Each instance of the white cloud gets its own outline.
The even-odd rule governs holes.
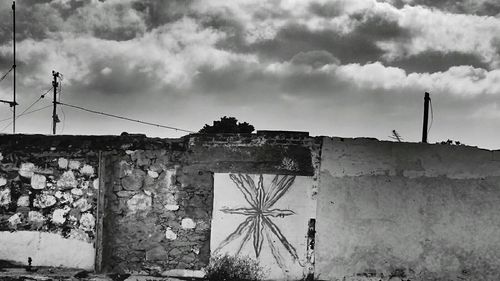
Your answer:
[[[413,36],[411,40],[400,42],[388,41],[390,42],[380,42],[379,46],[383,48],[387,53],[384,57],[391,59],[418,54],[430,50],[440,51],[445,53],[453,51],[478,55],[485,62],[490,64],[494,67],[498,66],[500,62],[500,57],[494,44],[496,40],[500,40],[500,18],[460,14],[453,14],[440,11],[419,6],[414,7],[406,6],[396,12],[399,25],[403,28],[410,30]]]

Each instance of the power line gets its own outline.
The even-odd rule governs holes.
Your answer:
[[[42,110],[47,108],[52,107],[52,105],[48,105],[31,111],[29,111],[21,115],[18,115],[17,118],[31,114]],[[0,122],[4,122],[12,119],[12,117],[8,117],[10,118],[1,119]]]
[[[65,120],[66,118],[65,113],[62,106],[61,108],[60,106],[60,109],[62,113],[63,117],[62,126],[60,133],[61,135],[64,131],[65,125]]]
[[[433,123],[433,113],[432,100],[429,100],[430,105],[431,117],[431,121],[428,129],[428,133],[429,133],[432,127]]]
[[[12,67],[0,78],[0,82],[4,80],[9,73],[15,68],[13,67]]]
[[[44,98],[47,93],[49,93],[52,88],[51,88],[48,90],[43,94],[29,106],[20,114],[15,117],[16,118],[11,118],[12,120],[9,124],[2,129],[1,128],[0,132],[2,132],[14,122],[21,116],[25,115],[26,112],[42,99]]]
[[[92,110],[78,106],[68,104],[60,102],[55,102],[58,104],[78,109],[92,113],[116,118],[129,121],[158,127],[175,130],[177,131],[181,131],[189,133],[196,133],[193,131],[178,128],[164,125],[153,123],[148,122],[130,118],[116,115]]]

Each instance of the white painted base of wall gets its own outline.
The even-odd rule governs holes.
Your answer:
[[[161,274],[162,276],[173,277],[196,278],[204,278],[206,273],[202,270],[197,270],[177,269],[172,269],[174,270],[169,270],[165,271]]]
[[[28,263],[28,257],[32,257],[32,266],[49,266],[93,270],[94,266],[95,250],[93,244],[78,240],[72,239],[66,239],[57,234],[51,233],[32,231],[19,231],[15,232],[0,232],[0,260],[7,260],[27,265]]]

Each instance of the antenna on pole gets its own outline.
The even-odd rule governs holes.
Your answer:
[[[12,5],[13,15],[13,66],[12,64],[13,72],[13,101],[11,105],[12,108],[13,106],[13,134],[15,134],[16,114],[16,104],[17,106],[16,97],[16,40],[15,36],[16,32],[15,25],[15,2],[14,0]]]
[[[1,77],[0,81],[3,80],[10,71],[13,71],[13,101],[4,100],[0,100],[0,103],[4,103],[9,104],[10,107],[13,107],[13,122],[12,120],[13,128],[13,133],[15,133],[16,110],[16,106],[19,104],[16,101],[16,62],[15,55],[16,51],[15,44],[15,2],[14,0],[12,5],[13,15],[13,64],[9,71],[4,75]]]
[[[430,96],[428,92],[425,92],[424,101],[424,109],[423,124],[422,139],[422,143],[427,143],[428,125],[428,116],[429,106]]]
[[[59,85],[58,81],[56,80],[60,77],[60,73],[58,72],[52,71],[53,79],[52,83],[53,87],[53,113],[52,117],[53,121],[52,126],[54,136],[56,133],[56,124],[60,121],[57,115],[56,109],[57,103],[56,96],[57,92],[57,88]]]

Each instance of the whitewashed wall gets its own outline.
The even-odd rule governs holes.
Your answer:
[[[268,269],[268,279],[298,280],[307,274],[307,233],[309,219],[315,218],[316,204],[313,198],[313,177],[273,175],[216,173],[214,177],[214,193],[213,216],[211,232],[211,254],[226,254],[248,256],[258,260],[260,264]]]

